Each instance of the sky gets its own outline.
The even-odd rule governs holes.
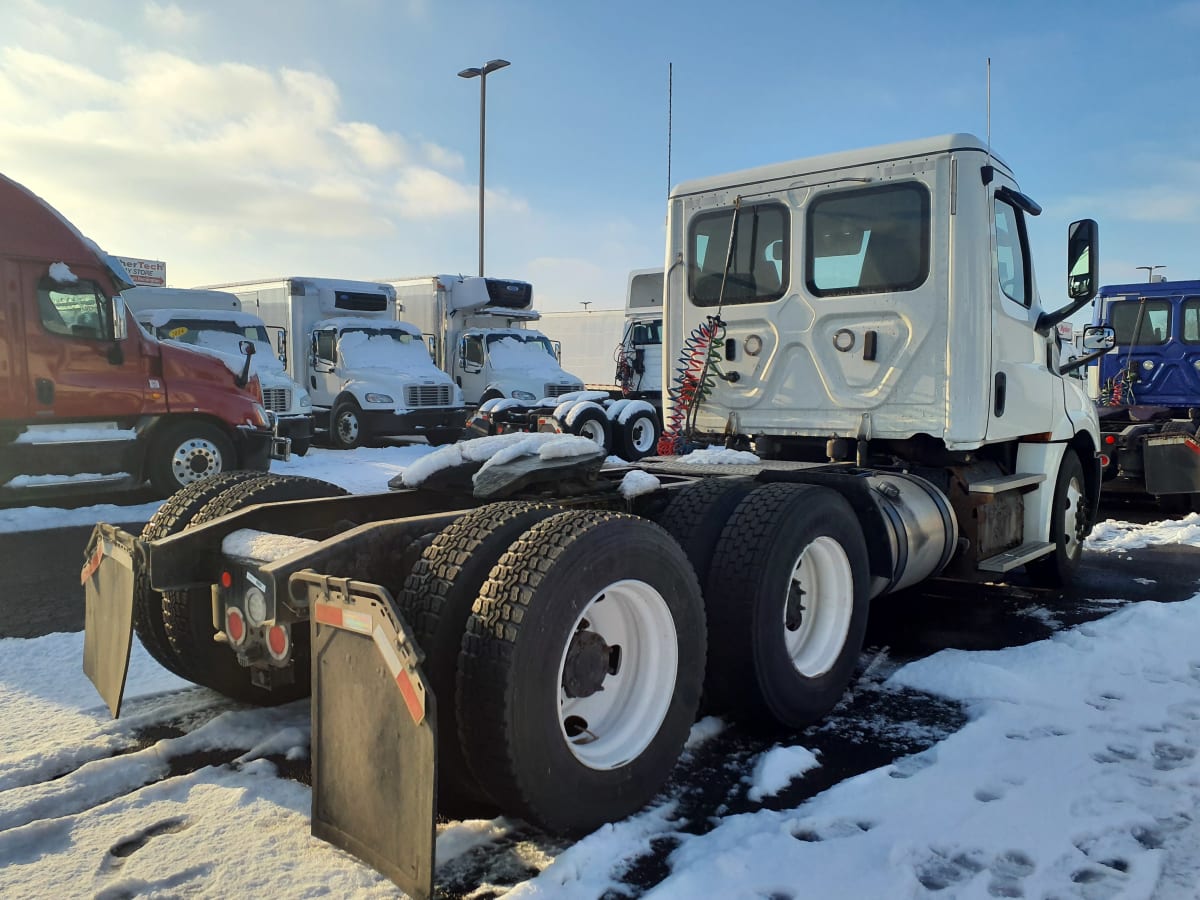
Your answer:
[[[788,789],[839,764],[801,733],[721,758],[734,786],[707,829],[690,827],[682,795],[713,773],[696,761],[728,726],[708,716],[694,724],[674,784],[641,811],[571,843],[542,836],[512,818],[439,822],[436,877],[443,886],[468,878],[490,896],[590,900],[622,891],[624,875],[654,847],[670,848],[649,898],[941,898],[1058,897],[1091,900],[1193,900],[1200,877],[1200,657],[1193,638],[1200,626],[1200,594],[1176,603],[1126,602],[1119,582],[1089,601],[1104,615],[1071,629],[1057,626],[1054,600],[1032,609],[1056,629],[1048,639],[996,650],[945,650],[903,665],[880,649],[849,690],[879,695],[881,707],[932,703],[963,711],[955,726],[935,729],[906,715],[857,717],[839,707],[828,724],[889,744],[908,729],[936,731],[920,750],[791,801]],[[310,710],[306,700],[266,710],[244,707],[167,674],[135,642],[122,718],[113,722],[80,669],[81,633],[59,633],[0,642],[0,784],[0,895],[25,897],[236,896],[397,896],[383,875],[309,835],[310,789],[278,770],[285,760],[301,771],[310,755]],[[358,493],[436,452],[423,446],[313,452],[272,470],[326,478]],[[1111,519],[1099,523],[1086,541],[1087,552],[1127,557],[1131,550],[1154,545],[1200,546],[1200,513],[1143,526]],[[31,520],[31,529],[61,525],[44,515]]]
[[[513,64],[488,76],[485,267],[490,275],[530,280],[542,311],[621,306],[629,270],[662,265],[667,184],[784,160],[959,131],[987,135],[986,59],[992,59],[991,131],[994,148],[1045,212],[1031,228],[1043,299],[1065,301],[1065,237],[1068,222],[1088,216],[1101,222],[1101,283],[1142,281],[1139,265],[1161,265],[1167,279],[1195,278],[1194,249],[1200,242],[1200,75],[1192,56],[1200,31],[1200,3],[1016,2],[997,8],[944,2],[836,4],[775,0],[739,7],[713,0],[653,4],[620,0],[584,6],[550,0],[345,0],[337,5],[304,0],[187,3],[123,0],[3,0],[0,4],[0,171],[40,194],[111,253],[166,261],[168,283],[182,287],[298,274],[373,279],[477,271],[479,81],[456,78],[458,70],[500,57]],[[668,154],[668,65],[672,73]]]

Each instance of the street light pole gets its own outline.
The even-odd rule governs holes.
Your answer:
[[[478,227],[478,253],[479,275],[484,276],[484,211],[485,171],[485,133],[486,111],[486,76],[491,72],[509,66],[511,62],[501,59],[492,59],[482,66],[464,69],[458,73],[459,77],[468,79],[478,77],[481,85],[480,98],[479,155]]]
[[[1137,266],[1137,270],[1146,270],[1148,273],[1148,282],[1153,282],[1153,274],[1156,269],[1165,268],[1165,265],[1156,265],[1154,266]]]

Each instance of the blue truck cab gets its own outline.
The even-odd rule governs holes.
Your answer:
[[[1117,337],[1114,349],[1099,360],[1099,404],[1108,407],[1154,406],[1167,408],[1185,416],[1189,408],[1200,407],[1200,280],[1113,285],[1101,287],[1096,299],[1094,323],[1113,325]]]
[[[1200,507],[1200,337],[1200,279],[1101,286],[1095,300],[1093,322],[1114,327],[1115,347],[1098,361],[1097,404],[1102,436],[1104,490],[1155,495],[1181,511]]]

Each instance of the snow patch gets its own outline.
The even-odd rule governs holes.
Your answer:
[[[76,276],[67,264],[63,262],[55,262],[50,265],[49,270],[49,275],[54,281],[64,284],[73,284],[79,281],[78,276]]]
[[[747,451],[740,451],[724,448],[713,447],[693,451],[677,459],[676,462],[692,465],[717,465],[756,464],[762,461],[755,453]]]
[[[775,795],[788,786],[793,779],[820,765],[817,756],[813,751],[801,746],[777,746],[761,755],[756,763],[751,779],[751,786],[747,795],[750,800],[759,802],[766,797]]]
[[[621,482],[619,489],[621,494],[625,499],[630,500],[641,495],[653,492],[661,486],[661,482],[654,475],[641,470],[635,469],[626,473]]]
[[[1178,520],[1171,520],[1142,525],[1109,519],[1096,525],[1084,543],[1086,549],[1100,552],[1127,551],[1152,546],[1159,546],[1176,544],[1200,547],[1200,513],[1193,512]]]
[[[539,433],[515,433],[485,437],[460,442],[439,448],[405,469],[401,481],[407,487],[418,487],[438,472],[471,462],[483,462],[480,472],[491,466],[504,464],[525,455],[536,455],[545,460],[593,453],[598,449],[592,441],[578,436],[543,432]]]
[[[23,432],[17,436],[13,443],[20,444],[65,443],[105,441],[128,441],[137,439],[139,433],[134,429],[118,429],[115,422],[108,425],[86,425],[55,428],[40,426],[30,426]]]
[[[270,563],[293,555],[315,546],[319,541],[310,539],[249,529],[239,529],[226,536],[222,542],[222,551],[226,556],[245,561],[263,563]]]

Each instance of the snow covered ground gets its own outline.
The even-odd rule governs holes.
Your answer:
[[[798,805],[779,802],[790,783],[817,776],[831,762],[796,739],[768,746],[744,770],[735,815],[718,813],[709,823],[684,821],[677,792],[667,791],[653,807],[571,844],[521,839],[527,827],[505,819],[448,823],[440,827],[437,856],[443,877],[466,858],[485,859],[477,893],[484,896],[592,898],[629,895],[628,867],[655,846],[671,846],[665,874],[644,896],[672,898],[1136,898],[1195,899],[1200,881],[1200,594],[1178,603],[1126,603],[1113,583],[1109,615],[1035,643],[993,651],[945,650],[857,686],[896,699],[915,691],[963,704],[968,722],[924,751],[840,782]],[[309,789],[287,775],[308,758],[309,723],[306,701],[267,711],[240,707],[206,690],[183,685],[135,646],[125,717],[113,723],[79,669],[82,634],[55,634],[32,640],[0,639],[0,893],[4,897],[257,896],[395,896],[394,886],[356,860],[308,835]],[[353,491],[375,490],[430,448],[406,446],[342,453],[317,450],[279,470],[327,478]],[[1174,522],[1139,525],[1109,520],[1096,526],[1088,551],[1115,554],[1162,544],[1200,545],[1200,515]],[[689,758],[720,737],[726,724],[710,717],[693,727]]]

